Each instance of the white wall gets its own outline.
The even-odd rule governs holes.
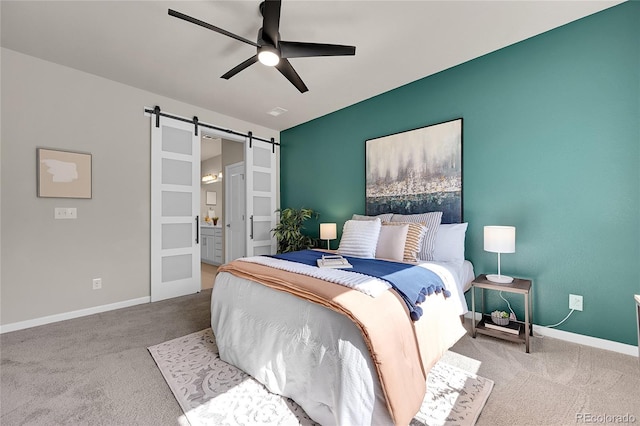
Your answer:
[[[1,197],[0,318],[0,325],[6,325],[150,296],[150,117],[143,115],[143,108],[158,105],[165,111],[188,117],[197,115],[201,121],[233,129],[250,130],[262,138],[278,137],[278,132],[89,74],[2,48],[1,57]],[[91,152],[93,162],[93,198],[88,200],[37,198],[36,193],[36,146]],[[77,207],[77,220],[53,220],[54,207]],[[91,279],[101,277],[104,284],[102,290],[92,290]]]

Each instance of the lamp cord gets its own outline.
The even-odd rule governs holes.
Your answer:
[[[542,326],[540,327],[552,328],[556,327],[560,325],[566,321],[571,315],[575,310],[576,309],[571,309],[567,316],[562,320],[554,325]]]
[[[541,327],[550,328],[554,328],[564,323],[572,314],[575,310],[576,309],[571,309],[570,311],[564,319],[557,323],[552,325],[540,326]],[[506,302],[509,309],[514,319],[517,319],[515,314],[508,300],[503,297],[502,292],[500,290],[499,294],[502,299]],[[536,336],[539,337],[543,337],[541,336]]]
[[[512,315],[514,320],[517,320],[517,318],[514,311],[513,310],[508,300],[503,297],[502,292],[501,290],[498,295],[506,302],[509,309]]]

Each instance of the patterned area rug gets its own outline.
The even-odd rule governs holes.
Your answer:
[[[261,384],[242,371],[220,359],[211,328],[169,341],[148,348],[191,425],[316,425],[293,400],[271,393]],[[434,425],[474,425],[493,387],[491,380],[472,374],[441,361],[431,371],[428,377],[427,392],[420,411],[411,422],[411,426]]]

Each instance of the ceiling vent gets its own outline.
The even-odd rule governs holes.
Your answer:
[[[276,107],[266,113],[273,116],[278,116],[288,111],[288,110],[285,109],[280,107]]]

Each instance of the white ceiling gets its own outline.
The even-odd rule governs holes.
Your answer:
[[[280,26],[282,40],[355,45],[357,49],[354,57],[295,58],[290,60],[310,91],[302,95],[276,70],[257,63],[227,81],[219,76],[255,54],[254,47],[168,15],[167,10],[171,8],[252,40],[256,39],[262,20],[258,7],[259,1],[3,1],[1,5],[1,43],[4,47],[100,76],[277,130],[282,130],[318,117],[612,6],[622,1],[324,1],[283,0]],[[277,117],[266,113],[277,106],[289,111]]]

